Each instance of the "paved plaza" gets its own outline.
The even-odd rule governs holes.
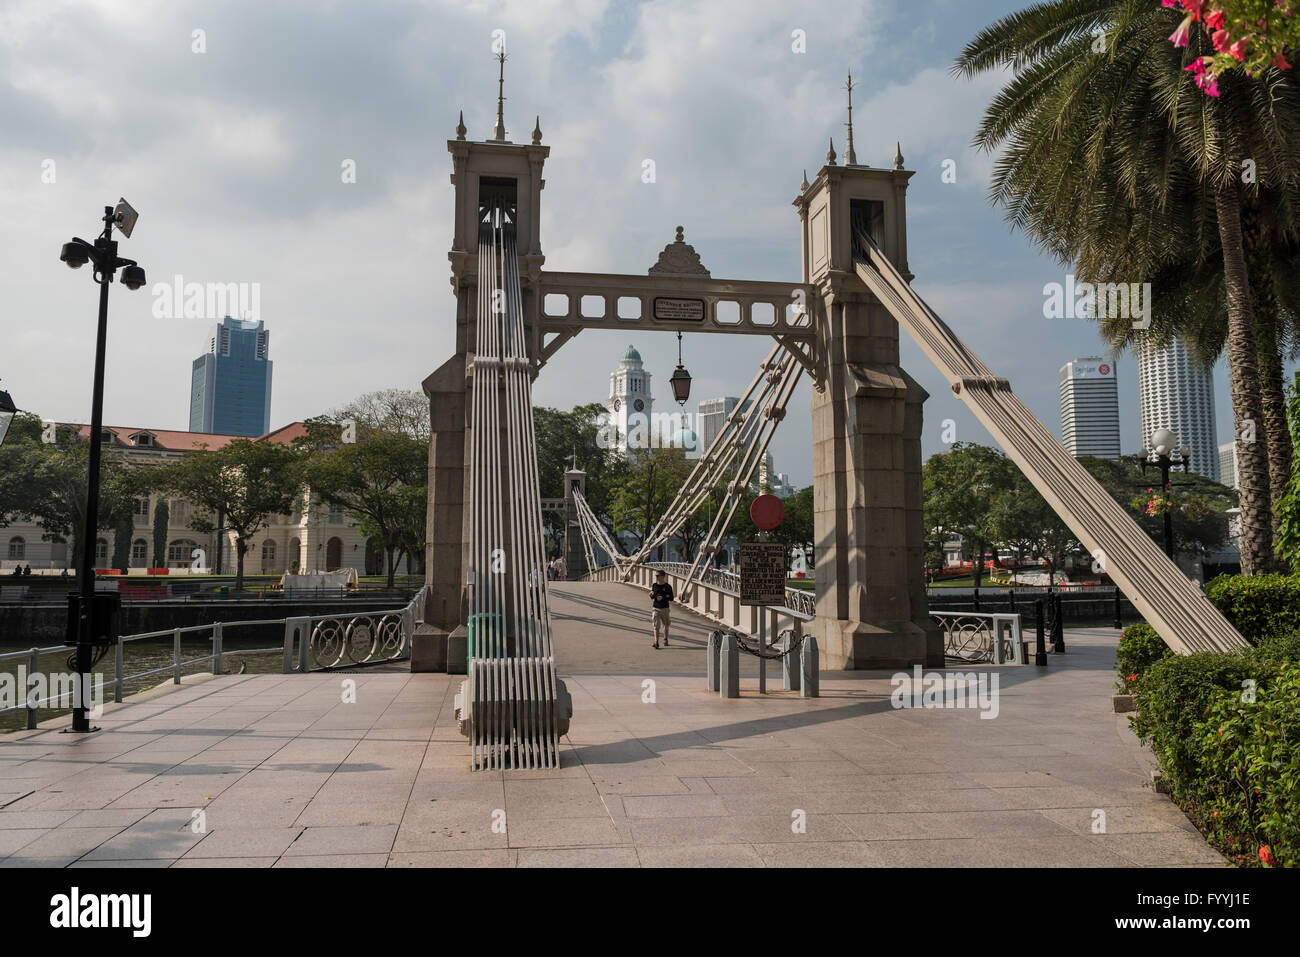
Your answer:
[[[681,645],[657,652],[648,646],[648,602],[626,585],[557,586],[556,656],[574,697],[574,718],[558,771],[470,772],[468,742],[457,733],[452,702],[461,676],[394,673],[198,676],[108,706],[93,736],[60,734],[66,718],[35,731],[0,736],[0,866],[74,867],[533,866],[1223,866],[1224,862],[1168,800],[1149,788],[1149,758],[1110,706],[1114,629],[1073,630],[1049,667],[1001,667],[998,717],[981,720],[978,710],[894,709],[888,672],[823,672],[820,699],[802,699],[779,690],[759,698],[752,658],[740,700],[721,700],[703,689],[703,621],[678,612]],[[355,703],[343,702],[344,680],[356,681]],[[1103,811],[1104,833],[1092,832]]]

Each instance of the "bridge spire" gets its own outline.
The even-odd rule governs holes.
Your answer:
[[[504,73],[504,63],[507,58],[503,48],[497,55],[499,63],[499,88],[497,117],[493,133],[493,141],[507,142],[503,116],[504,97],[503,93]]]
[[[846,152],[844,157],[845,165],[857,165],[853,136],[852,113],[852,93],[854,86],[852,82],[851,71],[849,71],[846,86],[843,88],[847,91],[848,97],[847,144]]]

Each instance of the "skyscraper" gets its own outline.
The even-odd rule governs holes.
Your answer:
[[[1115,362],[1097,357],[1085,357],[1072,360],[1060,368],[1060,393],[1062,428],[1062,444],[1073,455],[1117,459],[1121,453],[1117,381]]]
[[[699,401],[697,408],[697,424],[701,450],[706,451],[724,428],[727,416],[735,410],[740,402],[738,397],[726,396]],[[741,411],[747,410],[750,404],[747,399]]]
[[[1235,441],[1218,446],[1219,460],[1219,483],[1232,488],[1238,488],[1236,449]]]
[[[1219,474],[1219,452],[1217,440],[1212,375],[1196,367],[1182,342],[1176,339],[1163,347],[1144,339],[1138,342],[1139,386],[1141,413],[1141,440],[1145,449],[1153,432],[1164,427],[1173,432],[1180,447],[1185,446],[1191,449],[1191,472],[1217,481]]]
[[[227,316],[214,329],[207,346],[207,351],[193,361],[189,431],[246,436],[260,436],[269,432],[272,374],[272,363],[269,357],[269,336],[262,321],[237,320]]]

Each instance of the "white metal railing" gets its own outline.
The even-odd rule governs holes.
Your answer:
[[[945,656],[972,662],[984,662],[998,664],[1024,664],[1021,618],[1019,613],[987,613],[930,609],[930,616],[944,634]]]
[[[419,622],[425,591],[423,586],[405,607],[352,614],[220,622],[121,636],[109,647],[114,659],[113,678],[103,683],[113,693],[113,701],[120,704],[126,683],[170,673],[173,684],[179,684],[185,668],[210,662],[212,675],[225,674],[225,656],[282,653],[282,674],[299,673],[401,660],[409,657],[413,632]],[[57,672],[41,669],[41,659],[61,655],[65,663],[74,650],[72,645],[56,645],[0,654],[0,662],[25,660],[27,679],[23,704],[0,708],[0,715],[26,710],[28,730],[36,728],[38,710],[71,707],[72,688],[42,697],[36,693],[43,677],[66,676],[74,669]],[[129,642],[172,638],[172,661],[165,666],[124,675],[124,648]],[[226,653],[224,645],[227,633],[240,627],[283,625],[283,644],[256,648],[241,648]],[[183,638],[207,631],[212,651],[208,654],[184,659]],[[60,688],[70,683],[58,681]]]
[[[680,562],[652,562],[645,564],[649,567],[671,571],[685,581],[689,579],[693,570],[697,582],[706,583],[719,590],[738,596],[740,592],[738,572],[714,568],[702,570],[694,569],[691,564]],[[785,586],[784,607],[812,618],[816,615],[816,601],[814,592]]]

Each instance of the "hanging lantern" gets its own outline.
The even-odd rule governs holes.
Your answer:
[[[692,378],[689,373],[682,364],[681,348],[682,334],[679,330],[678,334],[679,348],[679,361],[677,366],[670,378],[669,383],[675,400],[683,407],[689,398]]]

